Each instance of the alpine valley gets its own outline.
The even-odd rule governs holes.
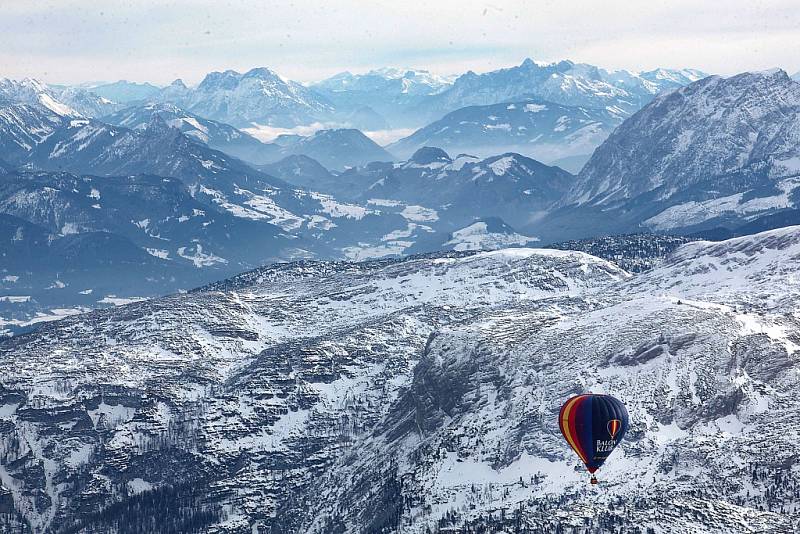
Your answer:
[[[526,59],[519,66],[449,77],[414,68],[383,68],[302,84],[264,67],[208,73],[197,85],[117,81],[64,86],[28,79],[0,79],[0,531],[16,534],[237,533],[638,533],[799,532],[800,326],[797,307],[800,285],[800,83],[781,70],[710,76],[693,69],[627,72],[567,61],[545,63]],[[565,398],[588,391],[613,395],[626,404],[631,427],[593,486],[559,434],[558,413]]]

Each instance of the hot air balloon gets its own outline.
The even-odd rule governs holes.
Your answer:
[[[591,483],[598,484],[597,479],[594,473],[604,462],[623,438],[628,429],[628,413],[621,401],[609,395],[595,394],[590,393],[575,396],[567,400],[561,408],[559,416],[559,425],[564,438],[586,466],[587,470],[592,474]]]

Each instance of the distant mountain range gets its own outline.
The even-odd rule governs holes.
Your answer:
[[[624,71],[609,71],[590,65],[563,61],[547,64],[526,59],[521,65],[477,75],[471,71],[459,77],[449,89],[431,97],[421,106],[420,111],[432,119],[439,115],[467,106],[486,105],[529,98],[536,98],[564,105],[603,109],[621,116],[627,116],[638,110],[660,92],[677,88],[702,78],[706,74],[689,69],[679,71],[663,69],[639,73]]]
[[[392,68],[386,68],[370,71],[365,74],[354,74],[344,72],[312,85],[311,88],[323,95],[341,111],[361,114],[374,113],[384,118],[386,124],[395,127],[420,124],[413,116],[408,115],[410,110],[422,104],[427,98],[440,93],[451,87],[455,77],[442,77],[423,70]]]
[[[342,73],[309,86],[288,80],[264,66],[242,73],[231,70],[209,73],[196,87],[189,87],[179,79],[162,89],[151,84],[124,81],[68,87],[43,84],[34,80],[0,82],[0,95],[11,101],[43,104],[58,114],[120,121],[114,114],[131,105],[145,109],[155,104],[177,106],[187,118],[209,120],[243,129],[270,141],[273,129],[356,129],[390,133],[375,138],[398,139],[393,132],[422,127],[423,131],[397,145],[399,158],[406,158],[422,146],[439,145],[453,152],[468,152],[483,157],[499,152],[517,152],[550,162],[557,162],[577,171],[610,129],[662,91],[680,87],[702,75],[699,71],[661,69],[636,74],[624,71],[611,72],[592,66],[564,61],[547,65],[527,60],[519,66],[478,75],[470,72],[460,76],[439,76],[423,70],[391,68],[378,69],[362,74]],[[475,107],[527,102],[549,102],[551,107],[563,106],[563,114],[571,123],[547,124],[546,117],[503,117],[502,109],[471,109]],[[241,137],[233,143],[219,138],[210,141],[210,145],[257,165],[271,162],[295,152],[277,153]],[[327,159],[319,153],[309,155],[334,168],[365,163],[364,159]],[[452,121],[475,124],[456,128]],[[136,123],[147,122],[142,116]],[[434,134],[447,127],[446,133]]]
[[[624,120],[620,114],[603,109],[569,106],[536,99],[526,99],[521,101],[479,106],[469,106],[449,113],[443,118],[388,146],[388,150],[401,157],[406,157],[422,146],[436,146],[453,153],[466,153],[484,157],[501,152],[518,152],[547,162],[572,157],[584,157],[587,161],[593,150]]]
[[[33,79],[27,78],[20,81],[5,79],[0,79],[0,100],[32,104],[39,104],[56,113],[66,116],[76,116],[95,117],[105,115],[119,109],[120,105],[84,89],[75,87],[55,86],[48,85]]]
[[[361,166],[377,161],[391,162],[396,158],[357,129],[331,129],[329,130],[321,130],[309,136],[304,137],[298,136],[285,140],[279,152],[283,155],[305,155],[314,159],[329,169],[342,170],[348,167]]]
[[[697,72],[659,71],[626,76],[578,65],[538,65],[528,61],[518,68],[477,76],[475,84],[511,82],[547,72],[566,79],[591,78],[611,92],[591,96],[587,84],[569,85],[576,100],[634,94],[650,102],[632,115],[617,105],[597,108],[531,97],[459,109],[384,150],[356,128],[324,128],[311,135],[284,134],[265,144],[231,125],[165,101],[111,106],[112,112],[95,119],[58,100],[64,95],[102,98],[84,89],[72,93],[30,80],[0,83],[0,169],[4,183],[0,201],[9,255],[3,289],[24,288],[32,305],[15,304],[16,309],[38,310],[43,302],[56,303],[52,287],[65,284],[68,305],[95,305],[109,295],[144,296],[175,290],[270,261],[307,257],[361,260],[445,249],[456,250],[552,242],[598,235],[648,231],[720,238],[775,228],[800,220],[796,203],[800,178],[800,85],[781,71],[709,77],[681,86]],[[244,75],[228,72],[207,78],[202,93],[223,95],[222,100],[197,100],[196,106],[244,95],[252,89],[268,100],[267,87],[307,94],[260,68]],[[402,81],[386,87],[424,100],[441,98],[457,88],[466,99],[465,81],[452,83],[406,72],[401,76],[386,72],[385,77]],[[149,272],[140,295],[129,294],[132,285],[107,275],[114,270]],[[595,143],[602,143],[576,177],[565,169],[543,163],[564,155],[578,169]],[[96,254],[96,287],[87,287],[73,265],[89,265]],[[171,94],[200,95],[178,83],[159,90],[159,99]],[[369,88],[376,73],[366,79],[341,77],[339,84]],[[37,255],[48,268],[21,268]],[[14,241],[18,228],[30,242]]]
[[[87,86],[87,89],[93,93],[109,100],[122,104],[129,104],[146,101],[154,97],[160,92],[160,88],[147,82],[143,83],[131,82],[125,80],[121,80],[116,82],[104,84]]]
[[[209,73],[197,87],[189,88],[178,79],[151,99],[175,104],[197,115],[242,127],[258,124],[282,127],[291,127],[301,124],[307,124],[326,119],[333,114],[334,106],[320,95],[300,84],[283,78],[271,70],[261,67],[242,73],[231,70]]]
[[[255,165],[262,164],[274,161],[282,156],[278,146],[262,142],[246,133],[227,124],[205,118],[185,111],[173,104],[163,103],[150,103],[127,108],[101,119],[107,123],[131,129],[140,130],[145,128],[152,122],[154,117],[159,117],[170,126],[178,129],[188,137],[195,139],[215,150],[219,150]]]

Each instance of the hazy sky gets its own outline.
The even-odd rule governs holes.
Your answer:
[[[51,82],[74,82],[121,79],[167,83],[178,77],[195,84],[210,70],[234,69],[242,70],[265,65],[290,78],[310,82],[347,69],[357,72],[384,65],[411,66],[443,73],[458,73],[471,69],[479,72],[520,63],[526,57],[542,60],[572,59],[611,68],[691,67],[722,74],[779,66],[792,73],[800,70],[800,3],[796,0],[582,0],[493,0],[489,2],[464,0],[313,0],[85,1],[0,0],[0,77],[36,77]]]

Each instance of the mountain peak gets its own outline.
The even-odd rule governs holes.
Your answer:
[[[265,79],[271,80],[272,79],[280,79],[281,81],[285,81],[281,76],[274,71],[266,67],[258,67],[247,71],[244,75],[240,75],[242,79],[250,78]]]
[[[150,117],[148,122],[144,129],[147,134],[162,136],[170,134],[182,135],[180,131],[176,128],[171,127],[156,110]]]
[[[336,138],[367,138],[360,130],[353,128],[331,128],[329,129],[322,129],[317,131],[307,139]]]
[[[410,161],[420,165],[428,165],[432,163],[449,163],[453,161],[448,154],[440,148],[426,146],[419,149],[411,156]]]
[[[239,72],[230,69],[222,72],[216,71],[208,73],[198,86],[198,89],[203,90],[213,90],[218,89],[227,90],[235,88],[242,76]]]
[[[731,190],[733,177],[741,173],[772,180],[796,173],[800,125],[800,88],[781,68],[762,72],[745,72],[729,77],[709,76],[672,92],[663,93],[623,123],[595,152],[580,174],[576,187],[569,196],[569,202],[609,205],[618,202],[626,202],[645,193],[657,190],[665,191],[659,200],[664,201],[676,192],[714,180],[723,180]]]

